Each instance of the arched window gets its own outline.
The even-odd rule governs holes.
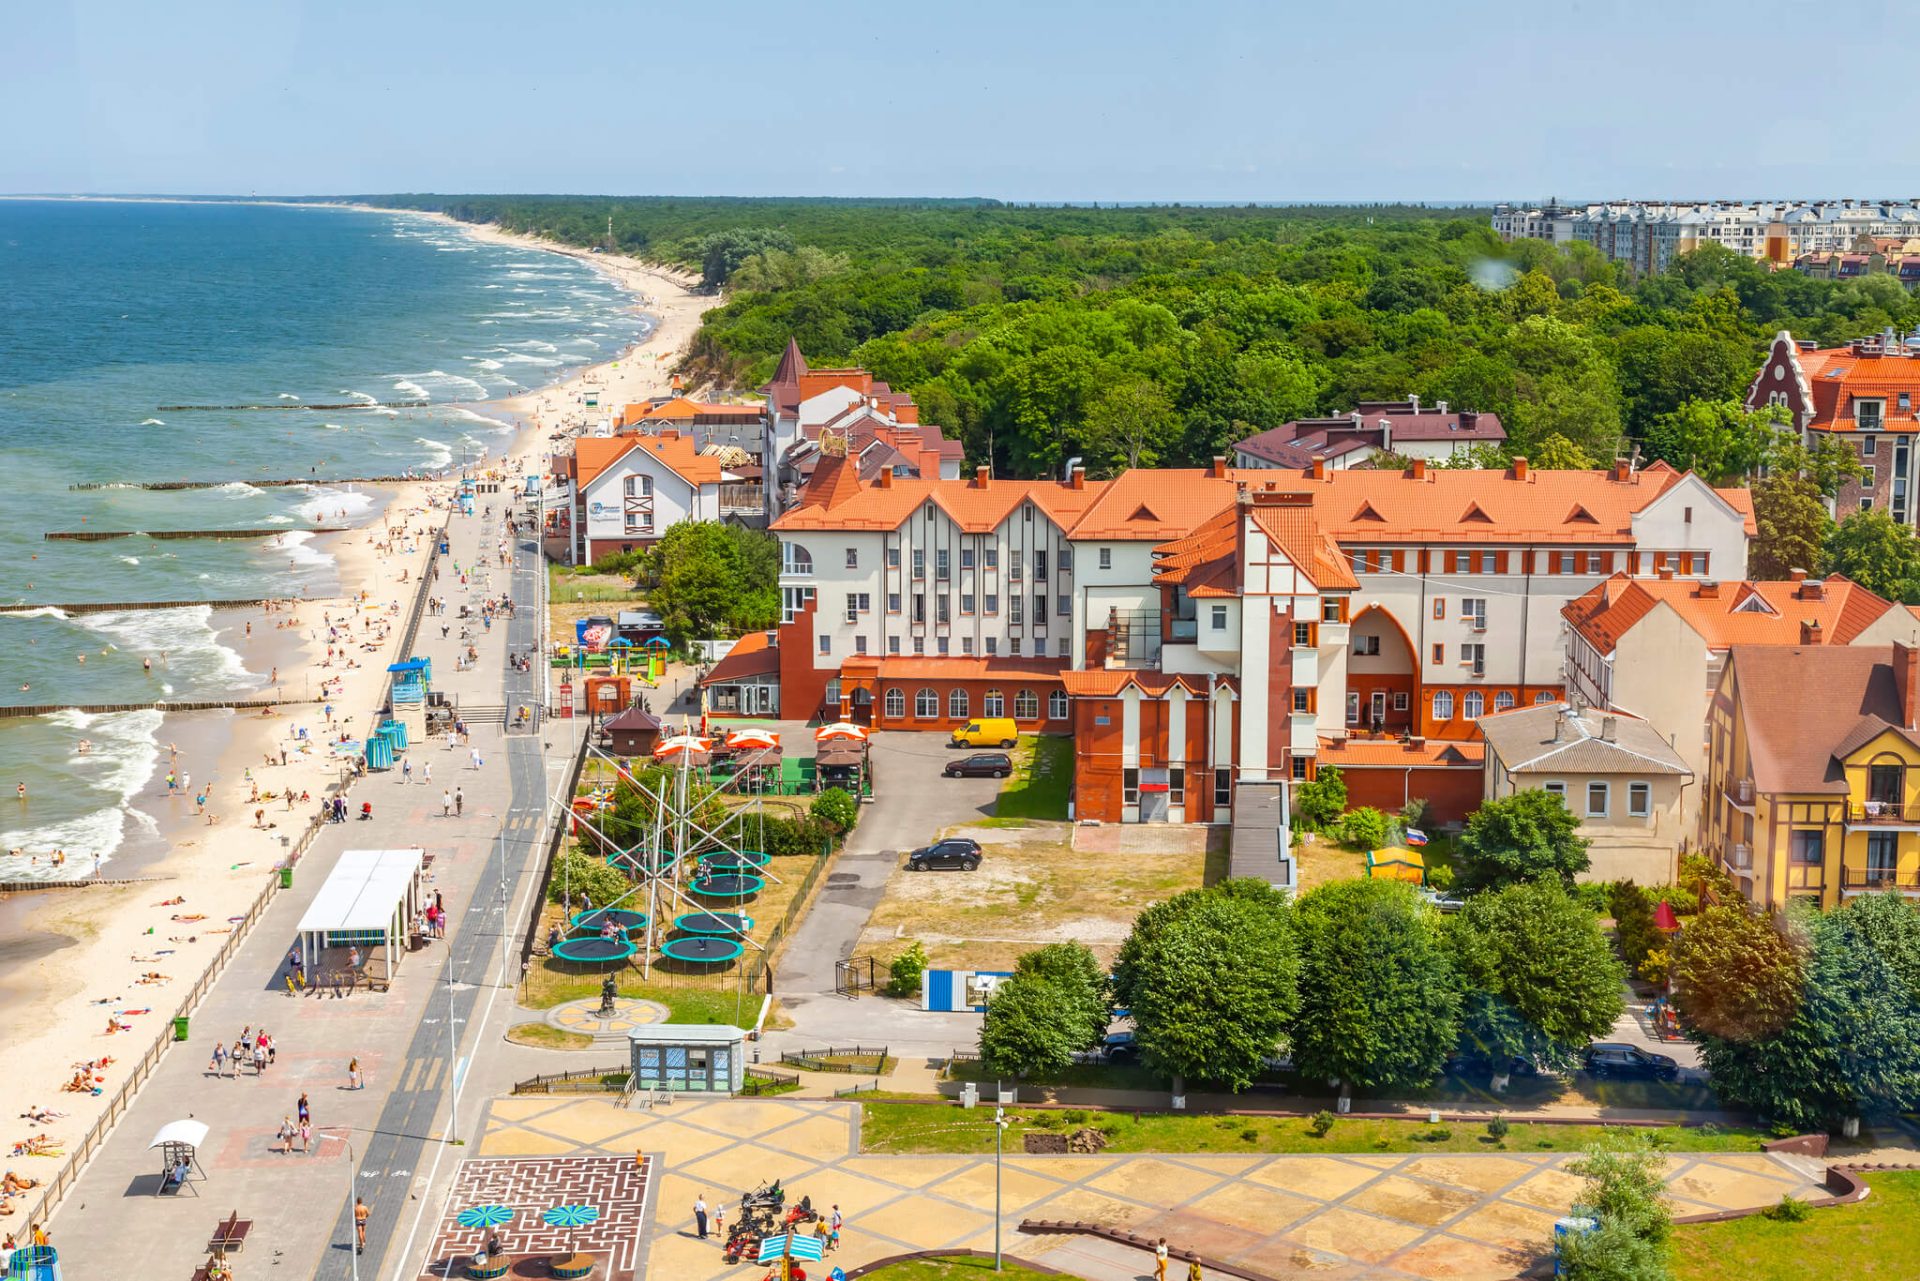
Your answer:
[[[1514,705],[1514,695],[1509,691],[1503,690],[1496,692],[1494,699],[1494,707],[1496,711],[1503,711],[1511,709]]]
[[[1048,698],[1048,718],[1054,720],[1066,720],[1069,713],[1069,703],[1067,695],[1061,690],[1050,691]]]
[[[957,720],[965,720],[970,716],[968,692],[961,688],[956,688],[950,691],[948,702],[948,713],[950,718]]]
[[[1478,690],[1470,690],[1464,695],[1463,704],[1463,713],[1465,718],[1471,720],[1480,718],[1484,713],[1484,694]]]
[[[920,719],[933,719],[938,715],[939,701],[937,691],[929,687],[923,687],[917,691],[915,698],[915,718]]]
[[[1039,703],[1037,695],[1029,688],[1021,688],[1016,695],[1014,705],[1014,715],[1016,719],[1036,719],[1039,713]]]
[[[1442,690],[1435,693],[1433,697],[1433,716],[1435,720],[1443,721],[1453,719],[1453,697],[1451,692]]]
[[[1555,695],[1549,691],[1542,691],[1535,694],[1533,701],[1535,705],[1542,705],[1552,703],[1556,701]]]
[[[1005,715],[1004,698],[1002,692],[998,689],[988,689],[983,696],[983,717],[1000,717]]]
[[[898,688],[889,688],[884,694],[884,714],[890,718],[899,718],[905,715],[905,699],[904,692]]]
[[[789,575],[811,575],[813,571],[812,557],[806,548],[794,542],[783,542],[783,563],[782,572]]]

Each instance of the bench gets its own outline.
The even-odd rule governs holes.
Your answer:
[[[236,1210],[228,1218],[217,1225],[206,1248],[213,1253],[238,1253],[243,1251],[246,1240],[254,1225],[253,1221],[240,1219]]]
[[[510,1263],[504,1256],[496,1256],[483,1267],[469,1261],[463,1269],[463,1275],[475,1281],[495,1281],[506,1276],[510,1269]]]

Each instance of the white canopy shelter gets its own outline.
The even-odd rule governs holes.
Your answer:
[[[300,951],[310,971],[317,966],[324,948],[357,945],[368,951],[373,945],[385,946],[389,974],[403,951],[411,920],[424,906],[422,848],[386,850],[348,850],[343,853],[298,925]]]
[[[161,1127],[149,1144],[149,1150],[171,1143],[181,1144],[196,1149],[203,1145],[209,1132],[209,1127],[204,1123],[189,1119],[184,1119],[171,1122]]]

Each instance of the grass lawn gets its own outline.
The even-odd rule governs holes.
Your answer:
[[[622,576],[571,572],[568,567],[549,564],[550,637],[554,642],[573,644],[576,638],[575,622],[579,619],[594,616],[612,616],[621,608],[639,608],[647,600],[643,593],[632,588],[630,579]]]
[[[1852,1205],[1812,1210],[1805,1222],[1788,1223],[1753,1217],[1730,1222],[1677,1227],[1674,1238],[1675,1273],[1683,1281],[1873,1281],[1920,1276],[1920,1172],[1877,1172],[1867,1176],[1872,1191],[1865,1201]]]
[[[996,1274],[993,1259],[958,1256],[908,1260],[881,1268],[866,1274],[880,1281],[1023,1281],[1059,1281],[1055,1274],[1041,1273],[1021,1266],[1011,1258],[1003,1258],[1003,1269]]]
[[[996,826],[1024,820],[1065,821],[1073,777],[1073,739],[1062,736],[1021,735],[1012,753],[1014,772],[1004,785],[995,806]]]
[[[1048,1112],[1010,1111],[1007,1150],[1023,1151],[1023,1135],[1030,1130],[1070,1131],[1089,1124],[1108,1134],[1108,1151],[1132,1153],[1301,1153],[1580,1151],[1600,1137],[1605,1127],[1514,1123],[1503,1140],[1494,1139],[1483,1124],[1455,1123],[1433,1126],[1418,1120],[1338,1119],[1326,1136],[1314,1137],[1308,1118],[1154,1114],[1105,1114],[1064,1110]],[[881,1101],[863,1103],[862,1151],[900,1153],[981,1153],[993,1151],[993,1110]],[[1663,1127],[1636,1131],[1660,1146],[1679,1151],[1758,1151],[1767,1134],[1757,1129]]]
[[[1010,969],[1019,954],[1050,942],[1076,940],[1086,943],[1104,961],[1110,961],[1144,907],[1202,883],[1207,858],[1201,850],[1170,847],[1166,852],[1075,850],[1073,827],[1051,823],[993,829],[970,823],[943,834],[972,835],[984,846],[984,862],[975,872],[940,871],[892,876],[864,932],[858,954],[878,956],[883,965],[914,941],[922,943],[934,968]]]
[[[575,1050],[591,1048],[592,1038],[584,1034],[561,1029],[542,1023],[525,1023],[511,1027],[506,1034],[506,1039],[513,1043],[550,1049]]]
[[[1331,837],[1309,833],[1305,844],[1295,851],[1300,890],[1304,892],[1324,883],[1341,880],[1366,877],[1365,856],[1363,852],[1348,850],[1337,844]]]

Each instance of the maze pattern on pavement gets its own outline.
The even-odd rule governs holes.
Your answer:
[[[639,1248],[651,1176],[651,1157],[477,1158],[463,1162],[435,1238],[424,1278],[459,1276],[465,1259],[488,1234],[457,1225],[457,1214],[472,1206],[503,1204],[517,1211],[514,1221],[497,1229],[504,1253],[514,1256],[565,1254],[572,1250],[596,1255],[602,1261],[593,1276],[611,1281],[630,1281],[640,1274]],[[589,1204],[601,1210],[596,1223],[576,1229],[549,1228],[542,1221],[542,1213],[553,1206]]]

